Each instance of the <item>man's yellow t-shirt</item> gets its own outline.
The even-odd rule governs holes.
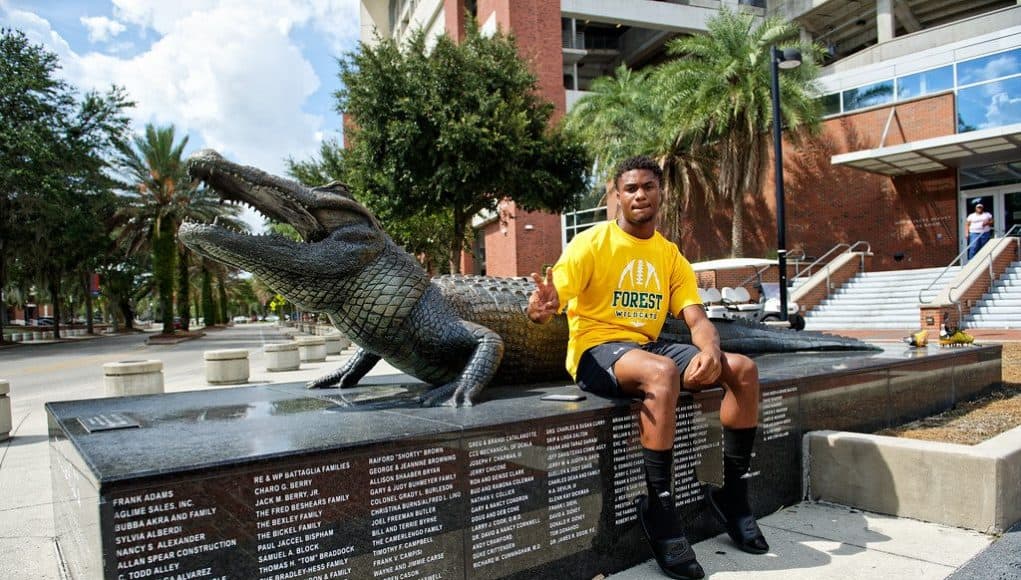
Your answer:
[[[576,376],[577,367],[582,354],[591,347],[608,342],[623,341],[644,344],[658,338],[668,312],[679,317],[682,310],[689,305],[702,304],[697,289],[697,280],[689,262],[682,256],[678,248],[657,232],[650,239],[640,239],[626,233],[613,221],[608,221],[580,233],[571,241],[553,268],[553,279],[560,303],[567,313],[570,331],[566,367],[572,377]]]

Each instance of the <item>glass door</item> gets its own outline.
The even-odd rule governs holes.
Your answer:
[[[998,215],[994,214],[997,218],[995,224],[996,235],[1002,235],[1011,229],[1012,226],[1021,225],[1021,192],[1012,192],[1003,194],[1002,213]]]

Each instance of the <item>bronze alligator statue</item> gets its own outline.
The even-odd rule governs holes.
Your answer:
[[[338,183],[312,188],[228,161],[211,150],[196,152],[189,160],[189,174],[213,188],[225,200],[248,204],[270,219],[292,225],[305,241],[297,242],[275,235],[245,235],[211,224],[183,223],[179,239],[201,255],[253,273],[279,293],[303,309],[327,314],[333,324],[360,348],[339,370],[310,382],[308,388],[355,385],[380,359],[433,387],[426,393],[424,404],[472,405],[488,384],[518,384],[568,379],[564,366],[568,329],[564,315],[545,325],[531,323],[524,312],[533,284],[530,279],[475,276],[444,276],[431,279],[415,258],[404,251],[384,232],[374,215],[351,197],[346,187]],[[874,348],[860,341],[822,334],[776,330],[760,325],[719,323],[723,349],[739,352],[788,352],[802,350],[861,350]],[[682,339],[687,330],[682,321],[670,320],[664,336]]]

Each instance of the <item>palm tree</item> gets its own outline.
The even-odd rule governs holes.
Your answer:
[[[186,189],[178,199],[176,211],[179,223],[186,220],[205,222],[217,221],[220,225],[224,225],[239,231],[248,229],[247,225],[237,217],[240,212],[239,206],[221,204],[217,195],[208,187]],[[191,316],[191,298],[190,285],[191,273],[190,266],[192,251],[178,241],[177,248],[178,269],[177,284],[177,315],[180,319],[182,330],[188,330]]]
[[[613,77],[602,77],[593,81],[589,93],[579,100],[571,110],[565,121],[565,129],[581,138],[595,162],[595,176],[605,182],[609,182],[612,172],[617,164],[624,159],[639,154],[655,154],[653,139],[661,112],[658,107],[659,103],[653,99],[649,70],[634,71],[622,65],[616,69]]]
[[[169,334],[174,332],[173,311],[174,270],[176,254],[176,233],[179,222],[176,210],[180,191],[187,189],[183,152],[188,140],[187,136],[175,144],[175,130],[173,126],[159,128],[147,123],[144,136],[137,136],[121,148],[120,166],[125,170],[131,182],[128,192],[131,196],[127,204],[118,211],[122,227],[120,236],[129,253],[151,251],[153,272],[159,300],[163,327],[161,332]]]
[[[668,53],[676,58],[662,65],[656,73],[658,95],[665,113],[663,126],[670,141],[691,148],[697,146],[707,148],[715,158],[717,183],[705,191],[706,195],[728,201],[733,205],[732,256],[739,257],[743,254],[744,196],[759,195],[770,149],[769,130],[773,121],[771,109],[771,47],[799,47],[806,57],[802,66],[781,75],[781,114],[786,128],[817,130],[822,112],[815,81],[823,52],[820,47],[798,42],[799,30],[796,24],[769,17],[756,26],[753,15],[723,10],[707,23],[708,34],[674,39],[668,46]],[[789,131],[788,138],[797,141],[799,131]]]
[[[159,300],[164,333],[174,333],[175,262],[183,266],[176,270],[177,278],[179,316],[184,324],[190,319],[190,302],[188,276],[189,251],[177,241],[177,228],[183,220],[211,221],[219,218],[238,229],[246,227],[236,218],[240,210],[235,206],[218,204],[216,197],[209,189],[190,187],[182,154],[188,141],[187,136],[176,142],[174,126],[158,127],[148,124],[144,136],[136,136],[129,145],[121,147],[120,166],[126,173],[130,183],[125,189],[128,195],[126,202],[116,213],[117,240],[130,255],[151,252],[153,276]]]
[[[663,121],[668,112],[663,107],[668,104],[655,69],[633,70],[621,65],[616,69],[613,77],[602,77],[594,81],[589,93],[577,102],[566,118],[565,128],[577,135],[586,146],[596,165],[594,173],[606,185],[606,195],[612,191],[612,172],[619,162],[634,155],[645,154],[656,158],[664,170],[664,195],[659,228],[668,239],[679,241],[682,207],[697,184],[703,191],[713,189],[712,158],[708,156],[704,145],[687,134],[680,135],[666,127]]]

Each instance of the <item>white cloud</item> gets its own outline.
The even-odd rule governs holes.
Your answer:
[[[237,161],[282,174],[286,157],[305,158],[317,151],[326,119],[302,110],[305,100],[319,89],[321,82],[307,57],[301,53],[303,34],[315,31],[338,53],[358,40],[358,0],[117,0],[112,0],[114,19],[82,19],[91,35],[124,33],[124,25],[157,39],[147,50],[127,58],[96,52],[75,52],[47,21],[29,12],[7,10],[3,17],[58,54],[70,81],[79,87],[104,89],[112,83],[124,87],[137,106],[132,112],[138,131],[147,122],[176,125],[180,133],[188,133]]]
[[[106,42],[126,30],[125,25],[121,23],[103,16],[95,17],[86,17],[82,16],[79,21],[87,28],[90,42]]]

